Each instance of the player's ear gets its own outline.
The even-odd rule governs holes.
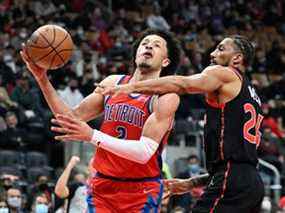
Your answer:
[[[164,68],[168,66],[171,62],[169,58],[165,58],[164,60],[163,58],[162,64],[163,69]]]
[[[243,55],[240,53],[236,54],[232,59],[232,64],[235,65],[242,64],[243,60]]]

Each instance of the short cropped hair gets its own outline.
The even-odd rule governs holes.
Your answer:
[[[233,41],[235,45],[242,54],[243,54],[244,58],[244,65],[246,66],[250,66],[252,63],[255,53],[254,47],[247,37],[239,35],[233,35],[229,37],[233,40]]]
[[[144,31],[143,31],[134,43],[133,45],[132,52],[132,60],[134,64],[135,68],[136,66],[135,62],[136,54],[139,45],[144,38],[149,35],[157,35],[161,37],[166,41],[167,45],[167,51],[168,57],[170,60],[170,64],[166,67],[163,68],[161,73],[160,76],[164,76],[171,75],[175,74],[176,70],[178,67],[180,62],[180,58],[181,50],[179,41],[175,38],[173,34],[167,31],[160,30],[154,29],[148,29]]]

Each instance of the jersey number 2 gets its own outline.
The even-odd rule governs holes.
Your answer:
[[[249,143],[256,144],[256,147],[258,147],[260,143],[261,137],[261,132],[259,131],[263,118],[263,116],[259,114],[257,115],[256,111],[253,105],[249,103],[247,103],[244,105],[244,109],[245,113],[250,113],[250,119],[244,123],[243,132],[244,137]],[[254,128],[255,130],[255,135],[251,134],[249,131]]]
[[[116,129],[116,131],[118,134],[117,138],[122,139],[126,139],[127,137],[127,131],[125,127],[121,126],[117,126]]]

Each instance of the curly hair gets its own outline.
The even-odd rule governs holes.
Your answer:
[[[173,36],[173,34],[167,31],[160,30],[154,29],[148,29],[144,31],[143,31],[134,43],[132,49],[132,60],[134,64],[134,67],[136,67],[135,61],[137,49],[138,49],[139,45],[144,38],[149,35],[157,35],[161,37],[166,41],[167,45],[167,51],[168,57],[170,60],[170,64],[166,67],[163,68],[161,73],[160,76],[164,76],[171,75],[175,74],[177,68],[178,68],[180,61],[180,56],[181,52],[180,45],[179,41]]]

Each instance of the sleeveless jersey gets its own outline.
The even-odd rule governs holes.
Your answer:
[[[143,127],[145,122],[152,112],[152,104],[154,96],[142,94],[133,94],[127,95],[123,94],[115,97],[109,96],[105,97],[104,110],[104,120],[101,127],[101,131],[111,136],[128,140],[139,140],[141,136]],[[159,177],[161,174],[162,161],[161,163],[161,154],[163,147],[167,140],[168,134],[167,133],[156,152],[146,164],[140,164],[135,162],[118,156],[102,148],[97,148],[95,155],[95,159],[93,163],[94,168],[99,172],[105,175],[121,178],[140,178]],[[127,83],[131,78],[131,76],[122,76],[118,83],[119,84]]]
[[[242,82],[241,89],[238,95],[232,100],[224,104],[218,104],[206,98],[207,105],[206,108],[206,123],[204,127],[204,144],[206,155],[206,160],[207,168],[210,173],[214,166],[220,165],[225,162],[230,160],[239,163],[248,163],[256,166],[258,162],[257,151],[261,138],[261,134],[259,130],[263,118],[261,108],[261,103],[260,99],[246,77],[241,75],[237,70],[233,70],[239,77]]]

